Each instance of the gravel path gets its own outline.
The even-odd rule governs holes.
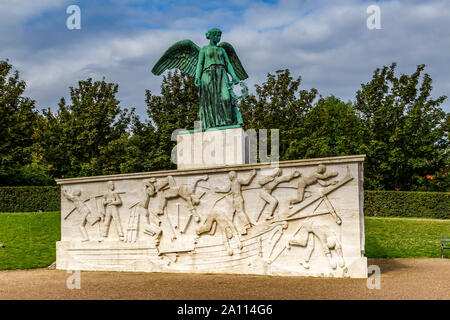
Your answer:
[[[66,281],[70,275],[64,271],[42,269],[10,271],[0,271],[0,299],[265,299],[269,300],[290,299],[450,299],[450,259],[369,259],[369,265],[379,265],[382,274],[380,290],[368,290],[365,279],[335,279],[288,277],[235,275],[144,273],[98,272],[81,271],[81,289],[67,290]]]

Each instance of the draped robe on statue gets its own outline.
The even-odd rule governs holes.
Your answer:
[[[201,77],[200,92],[200,104],[199,117],[202,122],[202,128],[211,128],[232,125],[242,125],[242,118],[235,101],[229,92],[232,90],[225,66],[224,49],[217,47],[210,47],[204,52],[208,57],[205,61]]]

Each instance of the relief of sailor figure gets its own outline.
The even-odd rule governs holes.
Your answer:
[[[160,197],[157,215],[163,215],[165,210],[167,206],[168,200],[176,198],[181,198],[185,200],[188,206],[189,211],[195,218],[196,222],[200,222],[200,217],[197,212],[195,207],[200,204],[200,199],[205,192],[197,194],[196,191],[197,186],[200,181],[208,181],[208,175],[201,176],[196,178],[192,184],[184,184],[178,185],[173,177],[169,175],[169,176],[160,180],[160,189],[164,190]]]
[[[114,191],[115,187],[114,182],[110,181],[107,184],[108,189],[107,193],[103,196],[102,202],[104,209],[103,213],[104,215],[103,232],[102,234],[104,238],[108,238],[110,226],[113,220],[120,240],[123,241],[124,239],[124,234],[122,226],[118,207],[122,205],[122,201],[118,193]]]
[[[317,183],[321,186],[324,187],[337,184],[338,182],[337,180],[325,181],[329,179],[338,175],[337,171],[326,172],[326,166],[322,164],[319,164],[316,169],[312,174],[305,176],[301,177],[298,182],[298,188],[296,197],[290,200],[290,207],[303,201],[305,197],[306,190],[307,187]],[[307,192],[306,197],[308,197],[311,195]]]
[[[233,238],[235,239],[237,243],[238,249],[242,249],[243,245],[241,241],[237,230],[235,226],[231,221],[226,215],[225,211],[215,205],[208,214],[205,221],[203,225],[196,229],[196,234],[199,235],[209,232],[212,236],[218,233],[222,236],[222,242],[226,249],[229,256],[233,255],[233,250],[230,245],[229,241]]]
[[[258,214],[256,218],[257,222],[262,214],[265,218],[265,220],[273,219],[275,210],[278,205],[278,200],[271,193],[276,189],[278,185],[284,182],[288,182],[295,178],[300,176],[300,172],[296,170],[288,175],[282,176],[282,168],[277,168],[273,173],[259,180],[258,183],[261,187],[258,193],[260,199],[257,207],[258,211]]]
[[[74,207],[64,218],[65,221],[70,215],[74,211],[78,212],[81,216],[81,221],[78,227],[80,231],[82,237],[82,241],[89,241],[89,237],[86,228],[86,224],[90,224],[92,226],[100,222],[103,218],[99,213],[89,208],[86,203],[90,198],[83,200],[81,198],[81,194],[82,194],[81,190],[77,189],[73,190],[71,193],[63,188],[61,191],[62,195],[74,205]]]
[[[226,197],[231,205],[232,211],[232,220],[235,224],[240,234],[243,235],[247,234],[247,231],[252,225],[251,221],[247,214],[245,210],[244,200],[242,192],[242,186],[250,184],[253,179],[256,175],[256,170],[252,170],[251,172],[244,177],[238,178],[236,171],[230,171],[228,175],[229,180],[228,184],[223,187],[218,187],[214,190],[219,193],[227,193]]]

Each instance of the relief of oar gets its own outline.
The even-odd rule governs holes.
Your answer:
[[[191,214],[189,214],[189,216],[185,226],[184,226],[183,230],[180,230],[180,233],[185,233],[186,230],[191,220],[193,215]]]
[[[321,193],[308,199],[303,201],[294,211],[288,214],[288,218],[299,212],[303,209],[309,206],[330,193],[334,191],[343,185],[354,179],[352,178],[350,174],[349,168],[347,165],[347,173],[345,177],[335,185],[323,189]],[[286,220],[288,219],[283,219]]]
[[[167,209],[166,207],[165,209],[165,215],[167,220],[170,227],[170,228],[172,235],[171,241],[173,241],[177,239],[177,238],[176,234],[175,229],[174,229],[168,214]]]

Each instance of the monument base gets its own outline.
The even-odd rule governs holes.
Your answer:
[[[233,257],[229,257],[227,253],[209,255],[210,247],[192,249],[184,254],[178,254],[174,252],[161,254],[156,247],[150,246],[145,242],[138,242],[132,247],[119,242],[105,244],[99,243],[89,244],[78,242],[58,241],[57,246],[57,263],[56,268],[62,270],[102,271],[139,272],[201,273],[233,274],[273,275],[282,276],[337,277],[367,278],[367,257],[361,257],[348,262],[345,268],[332,269],[326,259],[318,256],[313,270],[306,270],[300,267],[293,268],[289,265],[273,264],[268,260],[261,259],[260,257],[249,252],[237,252]],[[197,261],[199,255],[203,255],[203,262]],[[238,251],[237,247],[233,249]],[[208,254],[208,258],[204,258]]]
[[[239,126],[230,126],[211,129],[203,131],[182,131],[177,136],[177,169],[186,169],[236,165],[248,163],[248,139],[244,130]]]
[[[367,260],[364,255],[363,176],[363,156],[338,157],[278,162],[278,168],[267,164],[249,164],[202,169],[177,170],[57,180],[62,187],[61,220],[61,240],[57,244],[57,269],[70,270],[251,274],[291,276],[339,277],[367,278]]]

